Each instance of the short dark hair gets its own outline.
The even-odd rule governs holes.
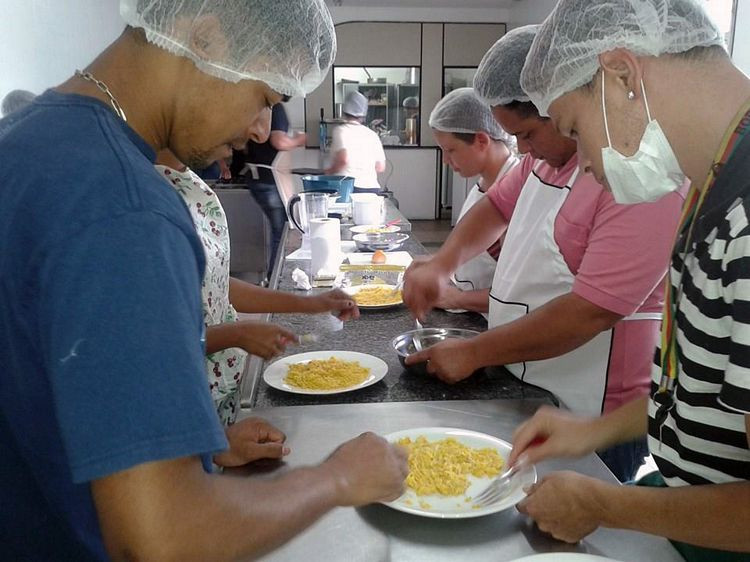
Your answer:
[[[729,55],[723,46],[717,45],[712,45],[710,46],[697,46],[683,52],[674,54],[674,56],[685,60],[694,61],[708,61],[720,58],[728,58]]]
[[[527,118],[534,117],[540,119],[547,119],[546,117],[541,117],[535,105],[530,101],[519,101],[515,100],[507,104],[502,105],[502,107],[514,112],[523,118]]]
[[[476,133],[463,133],[453,132],[452,135],[465,143],[470,145],[474,143],[476,138]]]

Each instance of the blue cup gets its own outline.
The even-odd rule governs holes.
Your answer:
[[[336,202],[347,203],[351,202],[351,197],[354,187],[354,178],[349,176],[331,175],[306,175],[301,178],[304,191],[322,191],[333,190],[330,192],[338,192],[339,196]]]

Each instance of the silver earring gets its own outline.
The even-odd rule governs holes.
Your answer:
[[[632,100],[631,101],[635,99],[635,95],[634,91],[630,90],[627,95],[628,100]]]

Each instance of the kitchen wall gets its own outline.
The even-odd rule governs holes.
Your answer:
[[[733,46],[733,59],[735,63],[745,74],[750,75],[750,2],[746,0],[738,0],[737,5],[735,32]]]
[[[0,100],[12,89],[26,89],[38,94],[47,88],[62,82],[71,75],[75,69],[85,66],[102,50],[121,33],[124,25],[119,15],[119,2],[114,0],[4,0],[0,4],[3,13],[0,19],[0,36],[2,43],[0,50]]]

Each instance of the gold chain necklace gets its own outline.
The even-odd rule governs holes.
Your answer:
[[[76,70],[75,75],[80,77],[95,84],[104,94],[108,96],[110,103],[114,109],[116,114],[125,122],[127,122],[126,116],[122,108],[105,83],[95,78],[91,73],[78,70]]]

